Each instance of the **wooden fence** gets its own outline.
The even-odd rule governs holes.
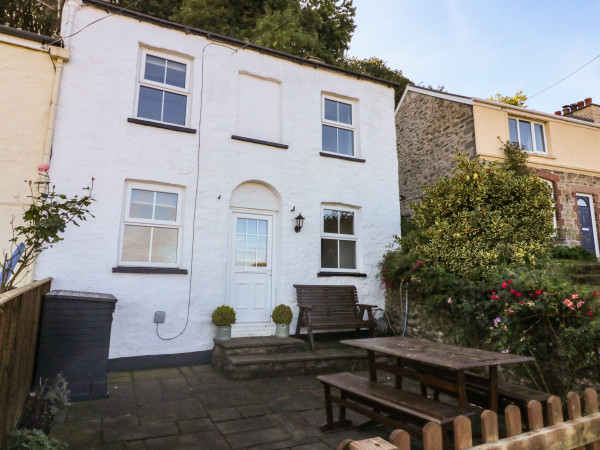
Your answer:
[[[52,278],[47,278],[0,295],[0,449],[2,447],[7,435],[14,429],[21,414],[25,399],[31,389],[33,376],[42,300],[43,295],[49,291]]]
[[[546,427],[543,426],[544,418],[541,404],[536,401],[530,401],[527,408],[528,426],[530,431],[522,433],[521,411],[516,405],[510,405],[504,410],[506,437],[500,440],[497,414],[489,410],[484,411],[481,416],[481,432],[483,444],[473,446],[471,423],[469,418],[460,415],[454,422],[454,449],[459,450],[469,449],[476,450],[565,449],[592,450],[600,450],[600,413],[598,407],[598,397],[595,389],[587,388],[584,393],[585,417],[582,413],[579,393],[569,392],[567,399],[568,421],[563,422],[563,412],[560,398],[553,396],[547,401],[546,420]],[[405,430],[395,430],[390,437],[390,442],[378,438],[356,441],[346,440],[339,445],[338,450],[365,450],[369,449],[388,450],[411,450],[410,436]],[[441,450],[443,446],[443,434],[440,425],[429,422],[423,429],[423,450]]]

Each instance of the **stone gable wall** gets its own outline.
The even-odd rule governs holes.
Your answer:
[[[408,92],[396,114],[396,130],[399,167],[399,193],[405,199],[411,199],[421,194],[423,185],[433,185],[442,175],[449,175],[454,166],[453,157],[455,147],[471,156],[475,156],[475,142],[473,106],[414,92]],[[406,202],[401,202],[401,212],[402,216],[411,216],[413,212]]]

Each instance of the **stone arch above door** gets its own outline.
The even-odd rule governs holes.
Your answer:
[[[232,208],[239,208],[272,211],[280,211],[282,203],[280,195],[276,189],[269,184],[255,180],[251,180],[238,185],[233,191],[230,198],[230,202],[229,206]]]

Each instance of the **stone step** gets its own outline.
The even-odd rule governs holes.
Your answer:
[[[261,336],[257,337],[251,337],[235,338],[228,340],[214,340],[215,350],[219,350],[223,356],[257,354],[282,353],[300,352],[305,350],[306,346],[306,341],[300,339],[289,337]]]
[[[307,351],[292,353],[280,353],[226,356],[223,360],[219,370],[225,376],[232,379],[241,380],[278,376],[305,375],[312,375],[335,372],[365,370],[367,366],[366,351],[338,344],[330,345],[321,344],[322,348],[318,348],[314,351]]]
[[[591,273],[576,274],[570,275],[571,280],[576,284],[585,284],[595,286],[600,286],[600,273],[593,274]]]
[[[579,261],[577,262],[570,262],[566,264],[572,274],[600,274],[600,262],[587,262]]]

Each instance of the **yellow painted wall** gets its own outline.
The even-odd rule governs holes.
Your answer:
[[[52,59],[47,51],[40,51],[41,44],[16,37],[0,34],[0,82],[2,97],[0,112],[0,251],[8,250],[11,233],[10,221],[12,216],[20,218],[23,212],[23,206],[28,202],[29,188],[24,179],[38,180],[37,166],[43,162],[55,73]]]
[[[530,165],[543,168],[553,168],[559,170],[596,175],[600,174],[600,124],[577,123],[577,121],[529,111],[523,108],[516,108],[500,105],[490,105],[486,103],[475,101],[473,109],[474,113],[476,144],[477,154],[485,157],[502,158],[501,145],[498,136],[503,142],[509,139],[508,120],[509,116],[533,121],[544,124],[546,136],[548,156],[530,156],[529,161]]]

